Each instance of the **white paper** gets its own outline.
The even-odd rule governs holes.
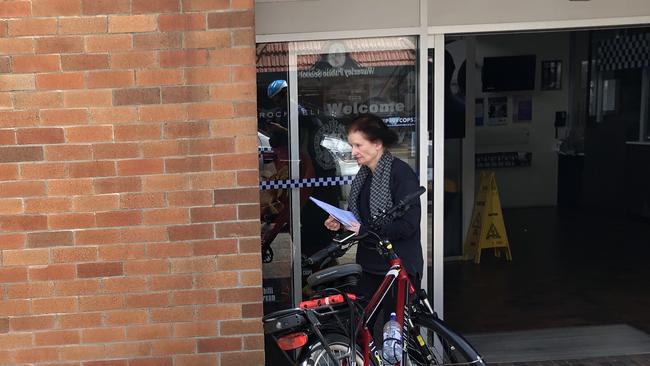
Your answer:
[[[352,212],[345,210],[339,208],[322,201],[310,196],[309,198],[315,203],[338,221],[345,227],[350,227],[355,224],[359,224],[359,222]]]

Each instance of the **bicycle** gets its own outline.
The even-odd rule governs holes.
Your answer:
[[[401,365],[471,365],[484,366],[485,362],[474,348],[459,334],[455,332],[438,317],[431,307],[425,290],[416,291],[390,241],[380,236],[374,227],[360,235],[349,233],[337,237],[328,246],[305,260],[309,265],[341,257],[352,247],[368,237],[376,239],[375,246],[390,265],[382,283],[365,306],[350,290],[360,278],[362,270],[358,264],[346,264],[330,267],[313,274],[306,280],[315,292],[314,296],[302,302],[298,308],[279,311],[263,318],[265,333],[273,336],[289,361],[297,365],[383,365],[383,359],[368,326],[377,315],[383,298],[397,285],[397,297],[394,311],[403,333]],[[409,203],[426,191],[423,186],[415,192],[408,195],[396,205],[375,219],[376,223],[387,217],[399,217],[408,207]]]

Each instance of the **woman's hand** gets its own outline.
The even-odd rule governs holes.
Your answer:
[[[358,235],[360,230],[361,225],[360,223],[356,223],[350,226],[346,226],[345,229],[353,232]]]
[[[341,224],[335,218],[330,215],[325,221],[324,224],[326,228],[332,231],[337,231],[341,228]]]

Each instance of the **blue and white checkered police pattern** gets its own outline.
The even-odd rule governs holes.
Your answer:
[[[599,43],[598,50],[598,59],[600,70],[620,70],[646,67],[650,65],[650,33],[639,33],[641,34],[624,35],[616,38],[604,40]]]
[[[354,178],[354,176],[343,176],[339,177],[328,177],[308,178],[298,179],[278,180],[260,181],[260,190],[273,189],[300,188],[309,187],[318,187],[342,185],[350,184]]]

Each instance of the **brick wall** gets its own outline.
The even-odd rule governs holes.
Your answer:
[[[1,0],[0,11],[0,365],[100,366],[191,365],[263,365],[263,340],[261,334],[261,267],[259,251],[259,228],[253,13],[253,0]]]

